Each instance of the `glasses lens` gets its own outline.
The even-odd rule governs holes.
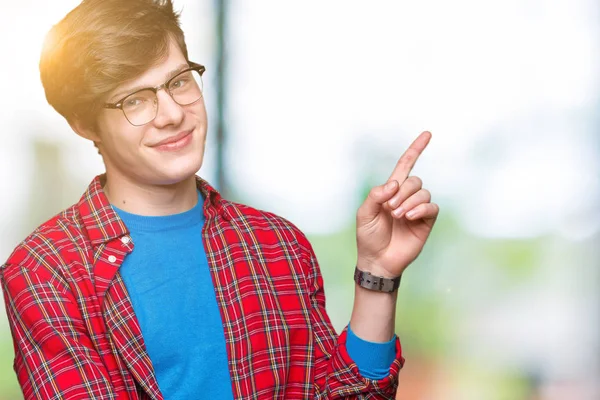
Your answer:
[[[131,124],[136,125],[142,125],[149,122],[155,118],[157,110],[157,98],[155,94],[152,90],[144,90],[132,94],[123,100],[123,104],[122,108],[125,115]]]
[[[202,78],[199,72],[195,70],[191,70],[189,71],[185,71],[174,77],[170,82],[168,89],[173,99],[180,105],[189,105],[199,100],[202,96],[202,88],[203,90]]]

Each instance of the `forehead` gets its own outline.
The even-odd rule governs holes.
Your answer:
[[[117,98],[142,88],[158,86],[180,71],[188,66],[187,61],[180,48],[174,40],[170,39],[167,54],[162,59],[152,66],[146,71],[137,77],[121,84],[110,94],[109,98]]]

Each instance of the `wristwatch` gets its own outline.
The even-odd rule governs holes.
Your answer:
[[[397,290],[400,284],[401,276],[394,278],[388,278],[376,276],[373,275],[369,272],[359,270],[356,266],[354,274],[354,279],[357,284],[362,287],[371,290],[391,293]]]

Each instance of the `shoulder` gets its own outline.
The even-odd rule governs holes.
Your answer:
[[[73,205],[57,214],[40,225],[31,233],[17,245],[4,264],[5,268],[11,265],[34,271],[44,266],[51,269],[55,268],[66,263],[70,255],[75,253],[77,243],[84,235],[84,229],[78,218],[77,206]]]
[[[304,233],[293,223],[287,219],[274,213],[267,211],[258,209],[247,205],[229,201],[225,201],[228,212],[235,222],[241,225],[242,229],[250,230],[256,234],[264,233],[267,236],[274,235],[282,241],[299,246],[304,249],[311,247]]]
[[[296,276],[301,276],[307,287],[312,288],[316,279],[320,276],[319,268],[313,248],[304,233],[293,223],[287,219],[274,213],[258,209],[242,204],[226,201],[227,212],[231,218],[230,222],[236,234],[231,243],[238,243],[242,241],[252,250],[261,252],[265,260],[270,260],[268,269],[272,275],[274,270],[289,272]]]

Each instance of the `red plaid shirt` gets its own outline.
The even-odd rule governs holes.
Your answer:
[[[123,260],[134,248],[126,227],[113,210],[102,190],[101,177],[96,177],[78,203],[43,224],[18,246],[0,270],[6,308],[14,341],[15,357],[14,368],[26,399],[162,399],[158,385],[128,293],[119,272]],[[234,397],[238,399],[336,399],[340,398],[391,399],[395,394],[398,373],[403,363],[400,344],[396,342],[397,356],[387,377],[381,380],[371,380],[361,376],[355,363],[349,358],[345,346],[346,332],[336,334],[326,313],[322,278],[313,250],[304,235],[291,223],[275,215],[222,199],[218,192],[198,177],[197,184],[205,198],[204,211],[206,218],[203,235],[208,262],[222,319]]]

